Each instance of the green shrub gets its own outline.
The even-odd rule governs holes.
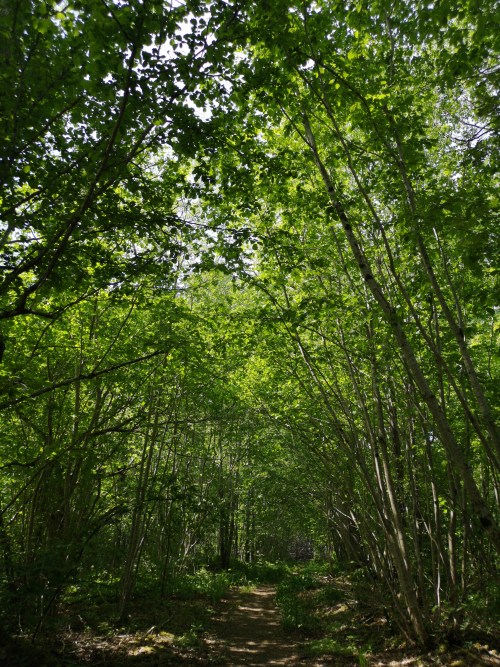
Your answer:
[[[341,590],[330,585],[327,585],[318,592],[317,599],[318,603],[322,604],[331,605],[335,605],[340,603],[344,601],[345,597],[345,593]]]
[[[284,562],[272,563],[265,561],[256,561],[251,563],[247,563],[240,561],[235,561],[231,563],[230,573],[232,580],[235,585],[246,585],[254,583],[271,584],[279,584],[290,571],[289,567]]]
[[[201,594],[209,597],[212,602],[217,602],[227,593],[231,585],[231,580],[229,574],[225,572],[212,573],[202,568],[194,574],[188,575],[181,575],[174,578],[170,583],[168,590],[170,594],[185,600],[191,599]]]

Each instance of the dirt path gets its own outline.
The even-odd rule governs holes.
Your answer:
[[[321,655],[312,658],[311,645],[303,635],[284,633],[275,601],[275,587],[259,586],[250,593],[232,589],[220,603],[210,605],[207,597],[190,600],[172,600],[157,609],[157,600],[146,606],[144,619],[137,613],[135,630],[103,634],[92,631],[70,630],[35,647],[26,639],[18,638],[0,647],[0,665],[18,666],[35,665],[42,667],[88,667],[92,665],[104,667],[164,667],[176,665],[186,667],[262,667],[266,666],[305,667],[358,667],[362,664],[375,667],[500,667],[500,651],[494,646],[476,643],[472,646],[452,647],[440,646],[429,653],[403,646],[391,646],[383,639],[372,652],[366,653],[356,648],[366,646],[380,629],[380,623],[365,622],[360,614],[342,603],[334,603],[329,607],[331,624],[324,647],[320,642]]]
[[[232,667],[245,666],[284,665],[291,667],[307,664],[299,658],[297,645],[282,631],[277,608],[274,601],[275,589],[268,586],[260,586],[250,593],[230,592],[218,619],[214,620],[212,629],[214,637],[210,641],[219,652],[226,657],[228,665]]]

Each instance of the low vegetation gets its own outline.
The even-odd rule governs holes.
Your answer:
[[[230,590],[233,600],[236,591],[247,594],[262,585],[275,587],[281,623],[286,633],[298,646],[301,664],[321,660],[324,665],[333,664],[347,667],[391,664],[464,666],[497,664],[500,659],[500,647],[495,633],[499,617],[487,616],[492,610],[474,610],[475,623],[464,632],[459,647],[447,637],[436,637],[434,649],[423,652],[407,641],[381,609],[370,603],[369,594],[362,592],[354,576],[331,572],[326,564],[312,563],[305,565],[259,562],[250,565],[235,561],[228,572],[212,572],[204,568],[193,574],[180,576],[174,580],[167,594],[161,597],[153,587],[142,586],[136,593],[126,625],[119,624],[116,613],[117,587],[109,584],[97,592],[95,587],[66,595],[57,615],[48,619],[46,630],[35,645],[26,637],[8,641],[0,650],[0,658],[12,667],[35,664],[45,667],[60,667],[69,665],[102,664],[114,666],[157,664],[153,660],[161,660],[161,664],[229,665],[223,645],[214,633],[214,622],[225,608]]]
[[[34,652],[58,636],[62,652],[86,650],[148,653],[173,651],[178,660],[202,659],[209,619],[232,585],[251,589],[263,580],[275,587],[285,629],[311,635],[305,651],[361,663],[394,640],[424,651],[493,637],[499,603],[500,505],[500,245],[499,2],[475,0],[2,0],[0,8],[0,604],[1,644],[28,642]],[[299,562],[327,562],[329,570],[292,569]]]
[[[407,641],[404,635],[392,623],[390,618],[371,596],[369,589],[359,585],[360,578],[355,572],[348,576],[344,573],[337,572],[331,573],[327,567],[313,563],[307,566],[293,568],[288,576],[278,585],[276,598],[284,627],[299,638],[303,658],[322,658],[326,664],[361,666],[390,664],[431,665],[452,665],[456,667],[474,665],[495,665],[500,659],[500,645],[497,632],[500,621],[499,606],[493,611],[493,604],[469,610],[474,622],[463,634],[459,646],[451,637],[442,636],[434,638],[434,645],[430,650],[423,652]]]

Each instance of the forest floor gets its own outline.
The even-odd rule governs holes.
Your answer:
[[[73,619],[64,632],[38,639],[36,646],[23,641],[0,648],[0,665],[16,667],[164,667],[172,665],[250,667],[280,665],[291,667],[488,667],[500,665],[500,647],[484,641],[469,642],[459,647],[440,646],[428,653],[419,652],[400,643],[388,643],[382,620],[362,616],[350,605],[340,601],[323,606],[323,625],[284,630],[280,612],[276,603],[276,586],[258,585],[254,587],[232,588],[216,603],[202,597],[188,600],[171,600],[159,607],[154,601],[146,598],[134,610],[134,625],[118,630],[94,623],[88,618]],[[325,618],[329,619],[329,632],[325,634]],[[317,600],[311,592],[306,592],[311,598],[317,607]]]
[[[205,641],[213,651],[212,655],[222,658],[222,664],[234,667],[256,667],[268,665],[282,665],[290,667],[319,667],[323,666],[348,667],[422,667],[427,666],[472,667],[500,665],[500,652],[479,643],[471,648],[451,648],[442,646],[435,651],[424,654],[403,647],[385,648],[377,653],[364,652],[355,647],[356,634],[361,642],[367,633],[377,632],[375,628],[357,627],[357,620],[350,609],[344,604],[337,604],[331,611],[344,622],[339,625],[338,636],[324,642],[318,637],[309,638],[301,632],[285,632],[280,621],[280,617],[275,601],[275,588],[271,586],[259,586],[250,592],[242,593],[233,590],[223,602],[220,615],[212,623],[211,630]],[[322,646],[327,654],[321,655]]]
[[[305,664],[300,658],[300,648],[296,638],[283,630],[275,600],[275,588],[271,586],[260,586],[249,592],[241,593],[234,590],[229,593],[222,606],[221,613],[212,622],[209,635],[206,641],[224,660],[226,665],[243,666],[276,665],[294,665]]]

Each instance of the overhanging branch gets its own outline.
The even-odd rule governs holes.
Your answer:
[[[168,350],[158,350],[147,355],[131,360],[123,362],[101,370],[83,374],[54,383],[48,386],[35,391],[28,395],[25,395],[0,404],[0,410],[8,409],[28,400],[38,397],[45,394],[81,381],[85,381],[93,379],[122,368],[146,361],[157,356],[168,353]]]

